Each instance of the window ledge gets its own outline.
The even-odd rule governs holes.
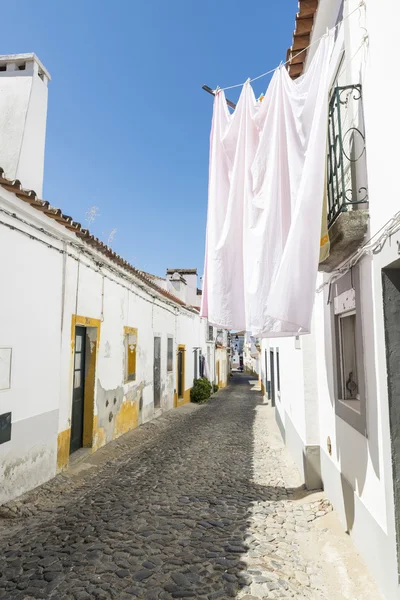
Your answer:
[[[343,405],[355,412],[356,414],[361,415],[361,401],[356,399],[352,400],[343,400],[339,399],[339,402]]]

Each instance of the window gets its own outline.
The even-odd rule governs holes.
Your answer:
[[[173,339],[172,337],[168,337],[167,344],[167,372],[172,372],[173,370]]]
[[[338,319],[340,364],[339,374],[340,382],[340,398],[343,400],[359,400],[357,378],[356,345],[356,316],[355,312],[351,312],[340,315]]]
[[[208,341],[213,341],[214,339],[214,330],[213,326],[208,325]]]
[[[346,57],[343,53],[330,93],[328,121],[327,181],[328,211],[328,222],[330,226],[341,212],[366,208],[368,200],[368,188],[366,164],[366,153],[362,98],[362,86],[356,81],[352,83],[347,81]]]
[[[129,327],[125,327],[124,330],[125,358],[125,382],[130,382],[136,380],[136,365],[137,343],[137,329]]]
[[[333,359],[335,375],[335,400],[336,414],[361,433],[365,435],[366,431],[366,408],[364,376],[362,330],[360,306],[359,279],[359,266],[353,268],[350,272],[344,275],[333,284],[331,296],[333,332]]]

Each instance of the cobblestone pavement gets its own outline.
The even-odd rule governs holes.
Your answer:
[[[333,595],[327,588],[321,559],[308,556],[303,544],[318,519],[332,509],[321,497],[308,503],[307,498],[298,502],[299,490],[285,486],[286,468],[276,445],[270,444],[263,414],[272,409],[262,404],[261,394],[250,390],[248,377],[237,374],[228,389],[219,392],[208,405],[176,410],[128,434],[104,451],[108,461],[101,465],[102,449],[96,453],[100,466],[82,471],[82,477],[61,476],[19,501],[1,509],[0,522],[0,598],[8,600],[35,600],[45,598],[72,600],[106,600],[195,598],[199,600],[277,598],[317,599],[370,598],[366,595]]]

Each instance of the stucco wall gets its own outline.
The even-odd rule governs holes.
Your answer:
[[[8,258],[0,263],[0,272],[3,293],[0,298],[0,348],[12,348],[11,387],[0,391],[0,414],[12,412],[11,440],[0,444],[0,502],[4,502],[45,481],[68,464],[71,421],[75,325],[86,326],[87,346],[85,386],[84,443],[93,451],[131,429],[182,403],[189,401],[194,375],[194,348],[207,355],[207,323],[196,313],[162,298],[155,291],[137,284],[101,255],[83,246],[80,251],[78,239],[64,228],[5,191],[0,194],[1,219],[39,239],[32,239],[18,231],[2,226],[0,238],[0,253]],[[125,328],[137,329],[136,368],[136,381],[125,382]],[[161,404],[159,410],[154,408],[153,361],[155,336],[161,338]],[[185,346],[185,377],[183,398],[177,399],[177,346]],[[167,337],[173,337],[173,371],[167,371]],[[215,376],[215,344],[211,349],[212,377]],[[31,225],[15,219],[4,212],[8,211]],[[53,237],[40,232],[38,228],[45,228]],[[226,351],[221,352],[221,358],[226,365]],[[92,390],[87,398],[87,388]]]
[[[321,473],[326,494],[332,501],[342,520],[343,526],[348,531],[388,600],[399,598],[395,537],[393,492],[387,387],[386,354],[383,320],[381,270],[398,258],[397,242],[400,242],[400,236],[397,232],[376,254],[363,258],[360,264],[360,293],[362,333],[362,347],[366,393],[366,435],[361,433],[337,415],[335,409],[333,344],[331,328],[331,310],[328,303],[329,285],[316,295],[313,334],[301,340],[304,364],[301,373],[296,372],[295,353],[291,347],[281,347],[281,377],[282,401],[287,415],[291,409],[291,422],[301,438],[304,432],[301,416],[297,413],[305,411],[306,439],[321,446]],[[384,117],[378,107],[382,105],[382,91],[395,69],[396,43],[396,24],[400,17],[400,6],[398,2],[386,0],[378,4],[367,0],[366,7],[356,11],[345,23],[346,47],[345,77],[348,84],[362,81],[365,124],[370,219],[368,236],[373,237],[398,210],[398,200],[393,190],[397,189],[397,156],[393,145],[400,135],[400,126],[395,95],[384,101]],[[321,0],[313,32],[314,40],[335,24],[340,3]],[[297,387],[304,386],[306,404],[299,393],[299,404],[293,413],[286,395],[290,391],[292,379],[297,379]],[[314,343],[314,366],[306,364],[306,353]],[[356,0],[345,3],[345,16],[360,4]],[[320,274],[318,285],[329,278]],[[309,409],[316,399],[317,404],[315,413]],[[314,424],[309,428],[310,418],[314,414]],[[331,443],[331,454],[328,448],[328,438]]]

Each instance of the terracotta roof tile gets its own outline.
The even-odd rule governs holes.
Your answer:
[[[161,288],[149,277],[143,272],[137,269],[117,254],[109,247],[100,240],[91,234],[88,229],[82,227],[80,223],[72,220],[72,217],[63,214],[60,208],[50,206],[49,202],[39,199],[35,191],[23,189],[20,180],[10,180],[4,177],[4,171],[0,166],[0,186],[10,192],[15,194],[19,199],[27,203],[33,208],[45,214],[46,216],[55,220],[69,230],[73,232],[83,241],[93,247],[119,266],[131,273],[136,278],[161,295],[175,303],[192,311],[197,310],[186,304],[172,294]]]
[[[167,271],[168,274],[172,274],[176,272],[177,272],[180,274],[197,274],[197,269],[195,268],[187,269],[189,268],[183,269],[172,269],[168,268]]]
[[[305,62],[307,54],[307,48],[309,45],[315,16],[318,6],[318,0],[299,0],[299,7],[296,19],[295,30],[293,34],[293,42],[287,53],[287,67],[290,77],[294,79],[300,76],[303,72]]]

